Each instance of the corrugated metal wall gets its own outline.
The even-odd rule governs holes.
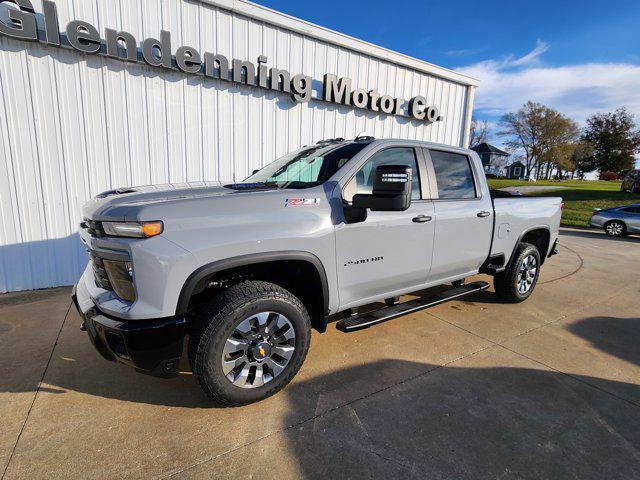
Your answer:
[[[362,130],[377,137],[421,139],[456,145],[463,143],[467,87],[289,31],[207,4],[186,0],[57,0],[61,29],[71,20],[85,20],[96,26],[104,39],[104,28],[129,31],[139,40],[158,36],[161,28],[172,32],[173,49],[182,45],[254,62],[260,54],[268,56],[268,65],[310,75],[318,85],[326,72],[352,78],[354,88],[377,89],[381,92],[406,99],[421,94],[440,109],[445,120],[429,126],[392,116],[383,116],[317,101],[295,105],[288,96],[219,81],[127,63],[98,56],[84,56],[74,51],[0,37],[0,292],[74,284],[85,265],[85,255],[75,232],[81,218],[80,207],[87,199],[103,191],[122,186],[202,180],[241,180],[254,170],[289,151],[324,138],[353,137]],[[40,0],[33,2],[37,12],[42,12]]]

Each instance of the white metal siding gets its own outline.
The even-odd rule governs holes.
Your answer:
[[[0,37],[0,292],[74,284],[87,261],[76,233],[83,202],[102,191],[122,186],[202,180],[240,181],[253,171],[287,152],[320,139],[338,137],[352,138],[362,130],[377,137],[420,139],[462,146],[471,87],[406,66],[333,44],[206,3],[180,0],[57,0],[61,29],[74,19],[89,21],[104,36],[105,27],[128,31],[139,40],[159,36],[160,28],[172,32],[172,49],[182,45],[254,62],[260,54],[268,56],[268,65],[312,76],[316,92],[325,72],[352,78],[354,88],[377,89],[382,93],[407,99],[421,94],[440,109],[445,121],[423,126],[406,119],[315,101],[295,105],[287,95],[101,57],[82,55],[78,52]],[[35,1],[36,12],[42,12],[41,1]]]

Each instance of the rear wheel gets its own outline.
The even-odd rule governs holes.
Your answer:
[[[532,293],[536,285],[539,276],[541,263],[540,254],[535,246],[527,243],[521,243],[517,248],[512,262],[506,270],[494,276],[494,287],[497,295],[509,303],[518,303],[527,299]]]
[[[300,300],[283,288],[267,282],[249,281],[232,286],[223,291],[199,312],[194,329],[189,340],[189,354],[194,374],[204,392],[219,406],[235,406],[255,402],[271,396],[286,386],[299,370],[308,352],[311,331],[308,313]]]
[[[626,226],[623,221],[616,220],[612,220],[605,223],[604,226],[605,233],[609,236],[616,237],[620,237],[626,235]]]

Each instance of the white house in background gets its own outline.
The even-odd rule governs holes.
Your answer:
[[[476,152],[477,152],[482,162],[484,169],[486,175],[491,175],[499,177],[507,176],[507,165],[510,154],[496,147],[485,142],[471,148]]]

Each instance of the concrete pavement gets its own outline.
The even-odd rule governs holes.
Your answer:
[[[522,305],[502,305],[491,291],[429,309],[359,332],[344,335],[331,326],[324,336],[314,332],[310,354],[297,379],[281,393],[259,404],[233,409],[212,409],[186,368],[177,379],[165,380],[144,376],[100,358],[79,328],[81,320],[70,306],[68,289],[0,297],[0,472],[3,478],[385,478],[640,478],[640,238],[610,239],[598,232],[563,229],[559,254],[545,265],[535,294]]]

